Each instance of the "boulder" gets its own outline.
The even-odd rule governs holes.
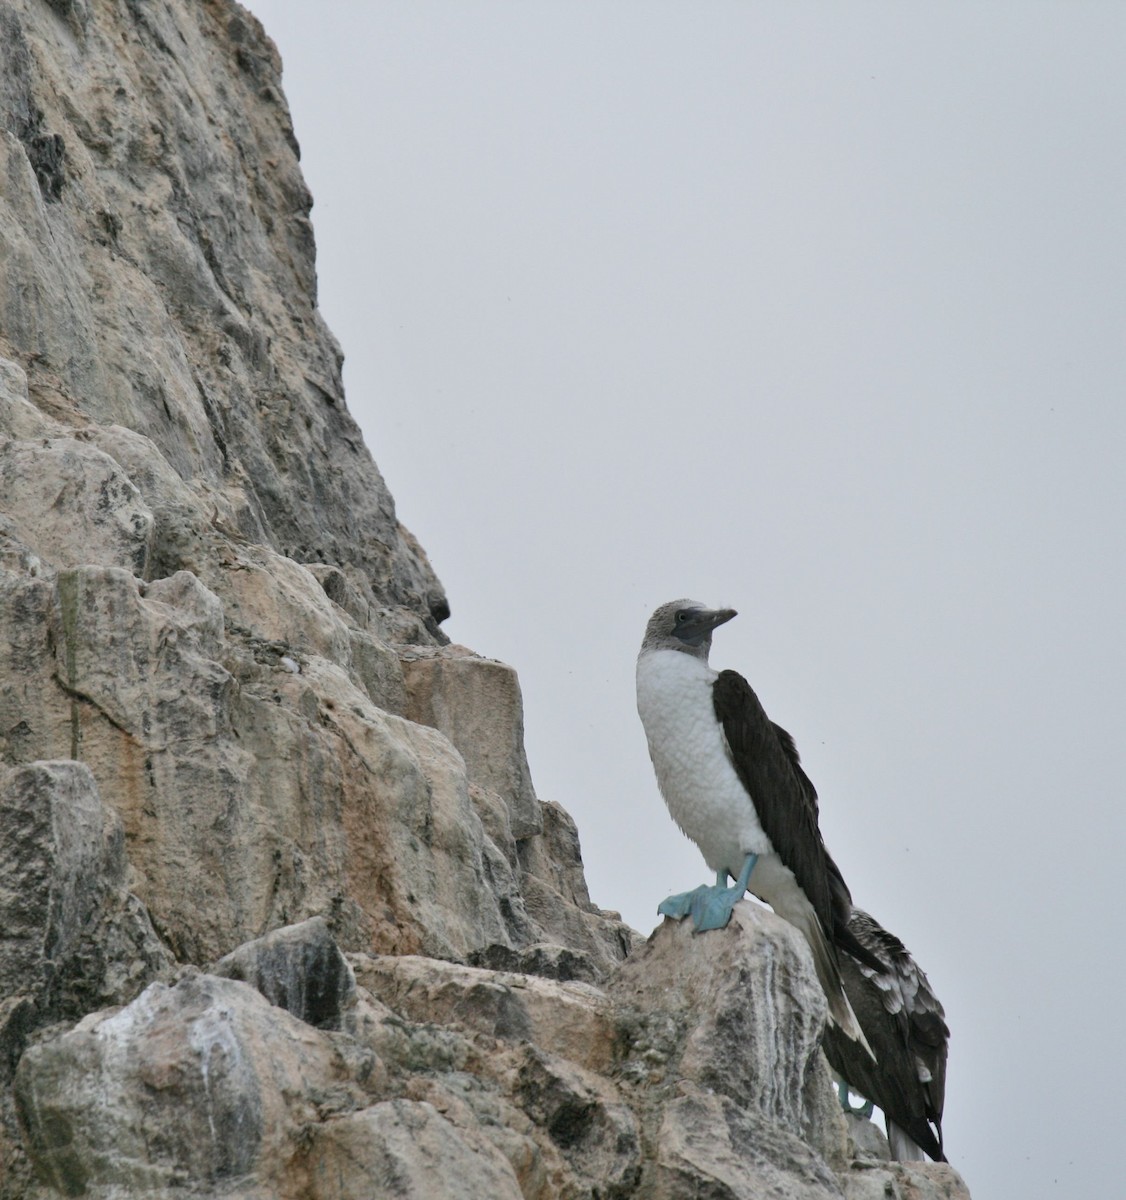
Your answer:
[[[118,1200],[186,1196],[332,1200],[356,1197],[518,1197],[540,1200],[775,1196],[799,1200],[896,1195],[924,1200],[968,1200],[964,1186],[951,1168],[847,1158],[828,1133],[844,1128],[815,1038],[824,1003],[810,996],[816,979],[801,935],[771,913],[743,905],[728,930],[697,937],[682,925],[668,923],[602,987],[479,969],[417,956],[352,955],[345,976],[326,921],[310,920],[243,945],[218,966],[257,985],[186,970],[174,985],[153,984],[129,1005],[88,1016],[69,1032],[49,1031],[24,1052],[13,1089],[24,1143],[42,1190],[34,1195],[87,1194]]]
[[[759,905],[744,900],[735,906],[730,924],[720,932],[696,935],[689,922],[663,921],[644,947],[619,967],[607,990],[630,1026],[630,1052],[625,1074],[651,1089],[667,1089],[685,1081],[698,1089],[728,1097],[741,1109],[754,1110],[779,1128],[812,1144],[835,1168],[844,1166],[846,1145],[844,1118],[837,1105],[821,1103],[831,1084],[819,1045],[827,1006],[806,945],[793,927]]]
[[[169,972],[173,962],[153,930],[145,907],[129,891],[122,825],[116,813],[101,801],[92,773],[82,762],[38,762],[0,774],[0,1079],[9,1080],[33,1030],[60,1021],[73,1021],[93,1009],[130,1000],[150,981]]]
[[[124,1009],[90,1015],[65,1035],[27,1049],[15,1077],[15,1101],[27,1148],[38,1179],[62,1195],[156,1196],[174,1188],[195,1195],[219,1194],[230,1188],[275,1187],[279,1196],[288,1193],[287,1174],[305,1139],[305,1129],[334,1108],[353,1108],[362,1094],[347,1078],[329,1037],[273,1006],[253,988],[235,981],[189,972],[172,987],[156,982]]]
[[[298,924],[286,927],[242,945],[219,961],[212,970],[215,975],[247,982],[273,1004],[315,1027],[338,1030],[342,1027],[345,1013],[355,996],[355,981],[352,971],[333,938],[323,917],[316,917]]]

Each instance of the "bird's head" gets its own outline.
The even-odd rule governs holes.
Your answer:
[[[650,617],[642,644],[642,652],[661,649],[678,650],[706,660],[710,649],[712,631],[738,614],[731,608],[711,609],[695,601],[683,599],[662,604]]]

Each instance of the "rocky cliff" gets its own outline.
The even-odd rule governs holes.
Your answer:
[[[0,966],[0,1197],[588,1197],[965,1195],[949,1167],[900,1167],[859,1152],[833,1102],[818,1044],[824,1008],[802,942],[769,913],[747,907],[729,931],[701,939],[664,927],[646,944],[588,897],[575,827],[561,806],[537,799],[524,755],[519,685],[512,669],[452,645],[440,631],[448,601],[423,552],[404,526],[343,399],[339,349],[318,315],[310,209],[272,43],[234,0],[9,0],[0,7]]]

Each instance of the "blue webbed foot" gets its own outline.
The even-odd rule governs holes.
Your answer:
[[[745,894],[749,878],[757,859],[757,855],[748,855],[739,878],[733,887],[726,887],[727,872],[718,872],[716,885],[702,885],[689,892],[668,896],[658,907],[658,913],[679,920],[691,915],[695,931],[701,932],[725,927],[729,921],[733,907]]]
[[[680,920],[691,914],[700,901],[701,895],[713,890],[705,884],[692,891],[669,896],[658,905],[658,914]]]
[[[733,888],[721,888],[708,885],[702,885],[692,891],[669,896],[657,907],[660,914],[679,920],[691,915],[696,932],[723,928],[729,921],[734,904],[740,899],[743,893]]]

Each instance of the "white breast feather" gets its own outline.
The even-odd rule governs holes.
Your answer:
[[[637,703],[661,793],[674,820],[686,835],[698,845],[710,869],[737,876],[747,853],[772,854],[774,849],[761,826],[753,806],[730,761],[722,731],[713,709],[712,686],[718,674],[699,658],[673,650],[657,650],[640,655],[637,666]]]

